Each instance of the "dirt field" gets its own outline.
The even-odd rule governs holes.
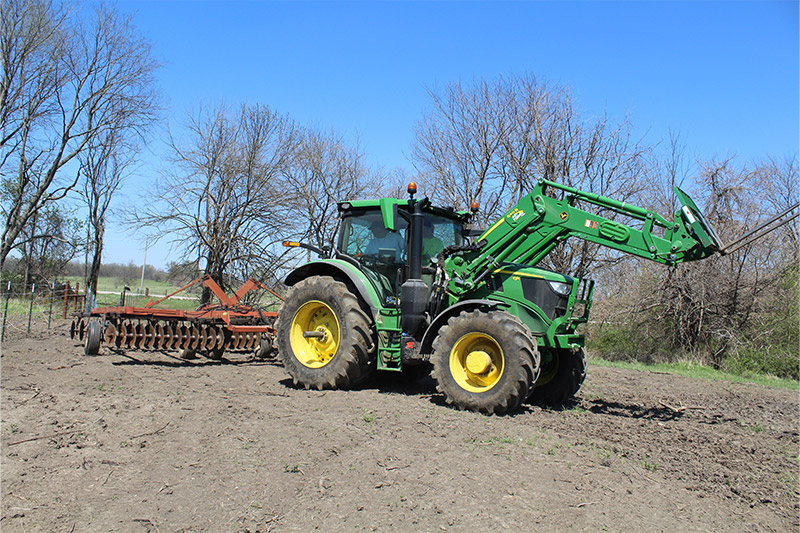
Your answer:
[[[800,526],[798,499],[798,393],[753,386],[695,380],[662,373],[625,371],[592,366],[576,404],[562,411],[529,408],[512,417],[489,417],[447,408],[430,380],[405,388],[386,380],[361,390],[317,392],[294,389],[279,365],[239,355],[217,363],[202,359],[186,362],[164,353],[113,353],[103,348],[99,357],[86,357],[61,323],[50,337],[43,332],[28,340],[11,331],[2,348],[2,514],[1,531],[130,532],[370,530],[385,531],[559,531],[797,531]]]

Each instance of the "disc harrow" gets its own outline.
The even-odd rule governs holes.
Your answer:
[[[266,289],[281,300],[281,297],[255,280],[249,280],[232,296],[227,296],[211,278],[204,276],[160,300],[148,302],[144,307],[134,307],[124,306],[124,291],[120,306],[96,308],[89,313],[74,313],[70,331],[71,337],[84,341],[86,354],[97,354],[101,343],[119,350],[140,350],[179,351],[187,357],[199,353],[214,359],[220,358],[224,352],[254,352],[262,358],[275,354],[275,336],[274,323],[278,314],[242,304],[241,299],[247,292],[256,288]],[[208,287],[216,295],[220,303],[202,306],[194,311],[160,308],[153,306],[196,284]]]
[[[184,321],[171,319],[124,317],[108,311],[104,316],[84,316],[76,318],[71,328],[71,337],[85,340],[88,321],[104,320],[102,343],[120,349],[157,350],[191,350],[199,352],[222,351],[252,351],[260,348],[262,338],[271,339],[273,333],[272,324],[275,313],[264,313],[269,320],[269,324],[263,326],[251,325],[243,332],[241,326],[234,331],[229,330],[227,324],[201,321],[197,319]]]

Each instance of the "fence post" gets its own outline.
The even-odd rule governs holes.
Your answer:
[[[68,280],[65,285],[64,288],[63,309],[62,314],[62,318],[67,318],[68,308],[68,294],[70,290],[70,284]]]
[[[4,336],[6,325],[6,320],[9,301],[10,296],[11,292],[11,281],[9,281],[8,284],[5,302],[4,312],[3,316],[2,333],[0,333],[0,342],[4,341]]]
[[[52,284],[51,288],[49,305],[48,322],[48,332],[50,332],[51,326],[51,322],[53,307],[53,297],[55,289],[55,280]]]
[[[31,293],[29,311],[28,321],[27,332],[28,336],[30,333],[31,321],[32,313],[32,309],[34,300],[35,288],[35,283],[32,284]]]

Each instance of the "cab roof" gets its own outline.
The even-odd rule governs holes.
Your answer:
[[[412,200],[408,199],[387,198],[362,200],[351,200],[341,201],[337,203],[340,214],[344,214],[351,211],[358,210],[380,209],[384,210],[387,208],[393,209],[396,204],[398,210],[411,211],[411,204]],[[425,212],[437,215],[464,223],[470,221],[472,214],[468,211],[457,211],[452,207],[439,207],[428,203],[423,210]],[[413,201],[421,201],[427,199],[423,198]]]

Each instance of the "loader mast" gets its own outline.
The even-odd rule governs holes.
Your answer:
[[[477,239],[475,249],[448,259],[452,293],[461,294],[475,288],[485,274],[497,268],[503,263],[513,263],[534,266],[541,262],[559,243],[571,237],[576,237],[627,253],[668,265],[705,258],[720,250],[722,245],[690,197],[676,187],[675,192],[682,206],[671,221],[656,212],[610,198],[546,180],[540,180],[534,188]],[[575,206],[579,202],[593,205],[602,210],[615,212],[629,218],[629,223],[618,222]],[[546,194],[548,186],[565,192],[563,199],[556,199]]]

